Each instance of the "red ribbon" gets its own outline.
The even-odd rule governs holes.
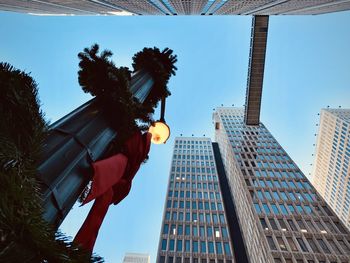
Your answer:
[[[125,198],[129,194],[133,179],[141,164],[147,156],[150,149],[151,134],[149,133],[142,134],[138,131],[124,143],[124,152],[94,163],[92,164],[94,171],[92,182],[92,187],[88,195],[84,201],[83,205],[95,199],[95,201],[89,213],[82,226],[75,237],[74,242],[87,250],[92,251],[101,225],[111,203],[117,204]]]

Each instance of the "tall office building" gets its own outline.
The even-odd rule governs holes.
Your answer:
[[[257,1],[235,0],[132,0],[128,1],[122,0],[86,0],[82,1],[60,0],[47,0],[43,1],[35,0],[0,0],[0,10],[25,13],[49,15],[50,14],[83,15],[125,15],[129,14],[140,15],[307,15],[320,14],[348,10],[350,9],[350,0],[310,0],[306,1],[294,0],[261,0]]]
[[[175,141],[163,217],[162,226],[159,244],[157,262],[162,263],[234,263],[231,233],[229,230],[223,202],[223,197],[219,182],[217,168],[214,155],[213,147],[210,139],[206,138],[182,137],[177,137]]]
[[[123,263],[150,263],[150,256],[148,254],[138,253],[126,253],[124,259],[123,258]]]
[[[350,229],[350,171],[349,160],[350,162],[350,109],[322,109],[320,116],[320,123],[315,153],[315,159],[313,173],[313,182],[315,187],[340,218],[346,226]]]
[[[350,262],[350,234],[344,226],[296,165],[263,124],[251,126],[245,124],[243,108],[236,108],[218,107],[213,115],[215,126],[215,136],[219,146],[235,208],[246,252],[250,263],[343,263]]]

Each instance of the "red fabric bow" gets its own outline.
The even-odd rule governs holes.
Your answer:
[[[124,143],[124,152],[94,163],[92,164],[94,171],[92,182],[92,187],[88,195],[84,201],[83,205],[94,199],[96,199],[89,213],[82,226],[75,237],[74,242],[87,250],[92,251],[98,234],[99,229],[108,210],[109,205],[113,203],[117,204],[128,195],[132,185],[132,181],[141,164],[145,159],[150,149],[151,134],[149,133],[142,134],[138,131]]]

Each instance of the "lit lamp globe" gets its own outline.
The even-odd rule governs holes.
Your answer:
[[[170,135],[170,129],[168,125],[164,122],[160,121],[157,121],[151,125],[148,132],[152,134],[151,142],[155,144],[159,144],[166,143],[166,142]]]

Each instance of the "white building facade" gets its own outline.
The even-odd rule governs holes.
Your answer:
[[[150,256],[149,254],[137,253],[126,253],[123,260],[123,263],[150,263]]]
[[[315,158],[312,177],[314,186],[340,218],[346,226],[350,229],[350,168],[349,164],[350,160],[350,109],[322,109],[320,115],[320,121],[315,153]]]

